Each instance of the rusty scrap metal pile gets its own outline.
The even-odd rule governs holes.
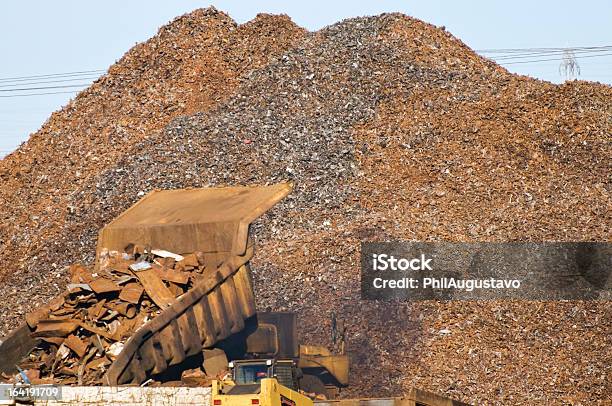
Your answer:
[[[473,403],[594,403],[609,395],[612,316],[607,302],[456,302],[386,303],[363,301],[359,291],[359,241],[412,240],[443,241],[610,241],[610,202],[612,87],[601,84],[578,81],[558,85],[512,74],[471,50],[447,31],[400,14],[349,19],[309,34],[284,16],[261,16],[240,26],[225,14],[209,8],[182,17],[163,27],[155,37],[133,48],[103,77],[56,114],[15,153],[0,161],[0,202],[3,208],[0,229],[0,296],[0,336],[17,326],[25,315],[61,292],[69,281],[68,266],[75,261],[92,264],[98,230],[150,190],[221,185],[266,184],[289,178],[297,184],[293,194],[253,227],[256,252],[252,264],[258,308],[298,311],[303,340],[326,345],[332,311],[347,321],[348,350],[353,352],[351,384],[346,396],[395,396],[415,386]]]
[[[100,268],[94,272],[80,265],[70,266],[70,281],[65,292],[26,316],[26,321],[34,337],[42,341],[31,353],[27,360],[19,366],[31,383],[53,383],[87,385],[99,384],[108,367],[121,352],[127,339],[138,329],[170,305],[201,278],[205,267],[203,253],[193,253],[183,256],[163,250],[149,250],[139,246],[131,246],[123,253],[103,251],[100,257]],[[13,377],[5,376],[8,382],[22,379],[21,373]],[[191,371],[191,378],[196,375],[198,371]]]

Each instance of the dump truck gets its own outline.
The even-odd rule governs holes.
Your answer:
[[[101,230],[96,251],[96,268],[100,267],[108,252],[123,252],[126,246],[135,245],[179,253],[201,252],[205,269],[201,280],[133,334],[106,372],[103,384],[110,385],[141,384],[151,377],[161,375],[170,368],[175,369],[191,357],[202,354],[203,350],[217,347],[226,349],[230,360],[254,355],[290,358],[299,363],[317,381],[323,379],[330,389],[348,385],[348,358],[346,354],[333,355],[324,348],[302,345],[298,342],[296,316],[288,313],[257,313],[249,266],[254,250],[253,241],[249,234],[250,224],[291,192],[293,185],[286,183],[276,185],[255,187],[236,187],[153,191],[120,215]],[[16,364],[39,343],[31,334],[31,326],[25,324],[9,335],[0,348],[0,372],[14,373]],[[43,314],[46,309],[42,308],[36,311]]]
[[[323,347],[307,345],[298,342],[296,315],[289,313],[257,312],[249,263],[254,254],[254,242],[248,231],[252,223],[292,191],[292,184],[282,183],[268,186],[212,188],[181,190],[158,190],[151,192],[102,229],[99,236],[96,254],[96,269],[101,268],[110,252],[122,252],[129,246],[146,247],[146,253],[158,248],[174,254],[201,252],[202,276],[195,285],[165,306],[130,337],[107,369],[100,387],[63,387],[61,404],[74,404],[102,402],[132,404],[202,404],[202,399],[210,399],[210,388],[137,387],[145,384],[153,377],[159,377],[172,370],[179,370],[195,356],[204,357],[204,365],[211,364],[220,349],[229,362],[247,359],[285,361],[296,367],[304,392],[318,391],[322,395],[332,398],[349,383],[348,373],[349,359],[346,353],[335,354]],[[32,325],[25,323],[6,337],[0,346],[0,373],[13,374],[17,372],[16,365],[40,343],[40,338],[34,334]],[[272,391],[278,377],[266,379],[265,387]],[[39,315],[48,310],[44,307],[36,311]],[[287,390],[277,387],[279,396]]]

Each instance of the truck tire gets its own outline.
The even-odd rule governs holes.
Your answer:
[[[323,396],[328,400],[328,395],[327,390],[321,379],[314,375],[304,374],[299,383],[300,385],[300,389],[308,394],[314,394]]]

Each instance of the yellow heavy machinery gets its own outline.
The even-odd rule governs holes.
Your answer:
[[[349,399],[335,400],[328,400],[307,391],[302,386],[304,376],[295,362],[288,360],[261,359],[236,361],[230,363],[230,374],[223,380],[213,382],[211,393],[211,406],[468,406],[467,404],[424,391],[416,389],[412,389],[402,397],[394,398]]]
[[[313,401],[300,388],[300,383],[303,377],[297,365],[291,360],[258,359],[260,360],[245,360],[230,362],[230,376],[222,381],[213,381],[211,394],[212,406],[251,406],[255,405],[268,406],[313,406]]]
[[[349,382],[349,356],[345,353],[333,354],[325,347],[300,344],[298,334],[298,326],[296,314],[289,312],[259,312],[254,318],[248,321],[243,331],[217,344],[216,348],[224,350],[228,360],[236,362],[256,362],[260,360],[267,361],[274,360],[275,373],[292,364],[297,371],[294,375],[299,375],[295,385],[288,385],[290,381],[282,381],[286,386],[298,388],[308,393],[316,394],[324,398],[335,398],[343,387],[347,386]],[[217,369],[225,368],[228,364],[218,365]],[[218,370],[206,371],[216,375]]]

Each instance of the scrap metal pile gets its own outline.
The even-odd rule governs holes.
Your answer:
[[[3,208],[0,229],[0,269],[4,275],[0,289],[0,336],[16,326],[28,312],[57,294],[70,282],[66,266],[75,260],[92,263],[98,230],[151,189],[275,183],[285,178],[296,182],[295,192],[264,218],[265,228],[255,224],[256,252],[252,265],[258,307],[297,311],[305,340],[325,345],[332,311],[348,322],[348,349],[354,353],[349,396],[393,396],[415,386],[473,403],[553,404],[558,403],[591,404],[609,397],[612,315],[608,302],[463,302],[384,303],[362,301],[359,289],[359,241],[412,240],[442,241],[610,241],[610,174],[612,170],[612,87],[601,84],[577,81],[558,85],[512,74],[478,55],[445,30],[399,14],[349,19],[309,34],[284,17],[261,16],[242,26],[216,10],[206,9],[184,16],[161,29],[159,35],[130,51],[101,80],[52,117],[23,147],[0,162],[0,203]]]
[[[121,352],[125,343],[133,333],[171,304],[202,277],[205,261],[202,253],[192,253],[184,256],[161,250],[152,250],[132,245],[123,253],[102,251],[99,269],[92,271],[81,265],[70,266],[70,282],[63,294],[52,299],[49,303],[26,315],[26,321],[32,332],[32,336],[41,340],[39,345],[30,353],[28,359],[19,366],[24,374],[31,383],[53,383],[87,385],[99,384],[108,367]],[[22,380],[23,374],[12,377],[4,376],[7,381]]]

